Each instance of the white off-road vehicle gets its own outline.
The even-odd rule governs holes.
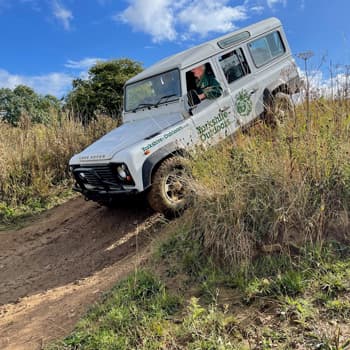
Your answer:
[[[249,124],[256,119],[272,115],[276,103],[287,98],[298,90],[299,80],[298,71],[289,47],[280,20],[271,18],[164,59],[131,79],[125,84],[123,119],[122,125],[107,134],[70,160],[70,168],[76,180],[75,190],[82,193],[86,198],[103,203],[108,203],[124,194],[146,193],[151,207],[157,211],[173,214],[185,207],[187,201],[182,176],[187,168],[185,158],[191,148],[201,144],[212,145],[234,133],[240,128]]]

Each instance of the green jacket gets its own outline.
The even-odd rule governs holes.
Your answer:
[[[197,86],[196,92],[201,95],[203,92],[207,99],[214,99],[220,97],[222,93],[222,89],[218,81],[211,75],[207,75],[205,72],[201,78],[196,80],[196,88]]]

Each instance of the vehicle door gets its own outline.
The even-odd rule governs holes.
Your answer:
[[[232,132],[233,112],[233,107],[231,98],[228,92],[226,84],[216,70],[216,67],[208,60],[198,63],[186,70],[185,75],[187,94],[191,110],[192,118],[198,137],[201,142],[212,144],[217,142],[226,137]]]
[[[260,113],[259,102],[260,88],[257,80],[251,69],[250,65],[247,60],[246,55],[242,47],[240,47],[225,52],[218,57],[218,62],[228,86],[229,95],[231,96],[236,127],[244,126],[254,119]]]

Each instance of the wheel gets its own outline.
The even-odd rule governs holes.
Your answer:
[[[189,204],[191,195],[189,180],[189,176],[190,172],[188,162],[182,157],[178,156],[174,156],[163,161],[152,177],[152,184],[147,197],[149,204],[153,210],[160,212],[169,217],[180,215]]]
[[[266,107],[265,120],[268,125],[275,127],[285,122],[289,118],[294,117],[294,107],[290,95],[286,94],[287,93],[278,92],[276,95],[272,96],[270,101]]]

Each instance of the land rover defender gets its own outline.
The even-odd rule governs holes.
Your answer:
[[[122,194],[134,194],[145,192],[150,205],[154,210],[173,214],[186,206],[185,186],[181,178],[186,169],[185,157],[191,149],[200,144],[212,145],[229,136],[256,119],[267,115],[278,98],[285,98],[298,91],[299,81],[298,72],[280,21],[275,18],[271,18],[195,47],[165,59],[150,67],[126,82],[124,94],[124,109],[122,115],[122,125],[107,134],[70,160],[70,167],[76,182],[74,188],[88,199],[103,203],[120,198]]]

